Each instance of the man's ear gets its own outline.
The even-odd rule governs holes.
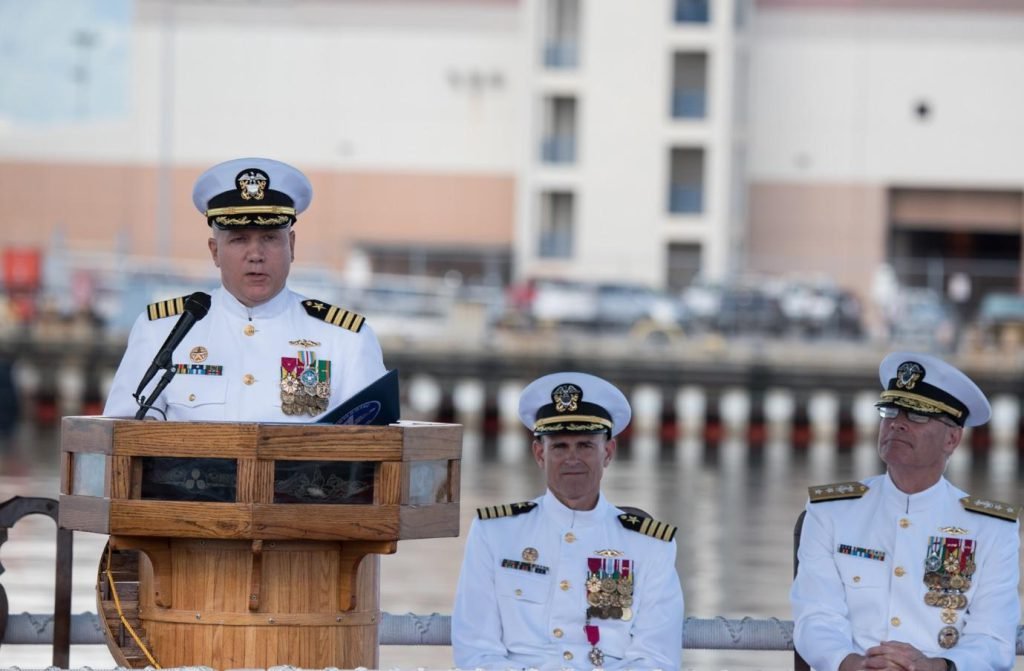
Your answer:
[[[290,250],[291,262],[294,262],[295,258],[295,243],[296,239],[294,230],[289,230],[289,242]]]
[[[537,465],[543,468],[545,463],[544,446],[541,440],[535,437],[531,445],[531,450]]]
[[[211,254],[212,259],[216,267],[220,268],[218,253],[218,244],[214,236],[208,239],[208,247]]]
[[[961,442],[963,431],[962,427],[950,427],[947,433],[946,442],[944,449],[947,459],[949,458]]]
[[[603,460],[603,464],[606,468],[613,459],[617,449],[617,442],[614,438],[610,438],[605,445],[605,455]]]

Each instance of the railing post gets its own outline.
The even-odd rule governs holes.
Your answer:
[[[806,514],[806,510],[800,512],[794,528],[793,537],[793,577],[796,577],[799,565],[798,553],[803,523]],[[794,671],[811,671],[809,666],[796,649],[794,641]],[[795,621],[794,623],[794,638],[795,640]]]
[[[53,666],[64,669],[69,668],[71,609],[71,594],[73,542],[72,531],[58,527],[56,535],[56,551],[53,649],[52,662]],[[0,546],[7,540],[9,528],[22,518],[30,514],[45,514],[58,523],[58,502],[53,499],[41,497],[27,497],[15,496],[0,504]],[[0,583],[0,642],[6,630],[8,615],[8,602],[6,592]],[[0,564],[0,575],[5,571]]]

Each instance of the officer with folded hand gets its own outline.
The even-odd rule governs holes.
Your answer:
[[[564,372],[547,375],[532,382],[521,394],[518,416],[533,434],[532,454],[546,480],[547,492],[536,500],[481,508],[470,529],[452,617],[452,641],[455,665],[460,668],[615,669],[676,669],[680,667],[684,603],[676,566],[675,528],[640,513],[615,507],[600,491],[601,479],[616,452],[616,437],[629,423],[631,412],[625,396],[606,380],[582,372]]]
[[[799,567],[791,592],[795,624],[795,649],[815,670],[910,669],[917,671],[1006,671],[1014,667],[1017,625],[1020,619],[1018,506],[967,494],[943,477],[947,461],[961,441],[964,427],[977,427],[988,421],[992,410],[984,394],[963,372],[938,358],[921,353],[897,352],[885,357],[880,366],[881,392],[878,450],[887,472],[867,480],[811,487],[798,553]]]

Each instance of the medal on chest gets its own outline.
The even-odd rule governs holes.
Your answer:
[[[330,394],[331,361],[327,360],[318,360],[314,351],[308,350],[299,350],[296,357],[281,357],[281,379],[280,383],[282,410],[286,415],[305,415],[314,416],[327,410]]]
[[[924,584],[929,588],[923,599],[926,605],[941,609],[940,618],[944,625],[936,636],[940,647],[947,649],[955,647],[961,634],[955,625],[958,619],[958,611],[965,610],[969,602],[966,593],[971,587],[971,579],[976,569],[976,541],[971,539],[937,536],[931,536],[929,542],[925,562]]]

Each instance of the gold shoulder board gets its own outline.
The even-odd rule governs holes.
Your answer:
[[[539,504],[532,502],[516,502],[518,503],[505,504],[478,508],[476,512],[479,519],[486,520],[514,516],[532,511]]]
[[[966,510],[1010,521],[1017,521],[1019,513],[1020,506],[976,497],[966,496],[960,499],[961,504]]]
[[[183,296],[176,298],[155,302],[147,305],[147,314],[150,321],[178,315],[184,312],[184,304],[188,296]]]
[[[673,540],[677,530],[675,526],[655,520],[652,518],[631,513],[622,513],[617,517],[624,528],[661,540],[669,542]]]
[[[854,481],[812,486],[808,488],[810,503],[838,500],[860,498],[870,489],[861,482]]]
[[[365,317],[356,313],[316,300],[311,299],[303,301],[303,306],[308,314],[312,317],[333,325],[358,333],[365,322]]]

